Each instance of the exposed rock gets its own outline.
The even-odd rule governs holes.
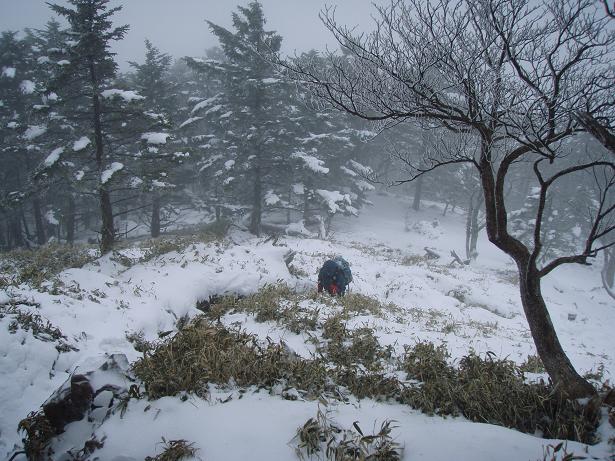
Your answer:
[[[94,397],[94,391],[86,375],[76,374],[71,377],[69,384],[65,383],[43,406],[43,412],[51,424],[58,433],[63,432],[65,426],[69,423],[83,419],[87,412],[90,408]]]

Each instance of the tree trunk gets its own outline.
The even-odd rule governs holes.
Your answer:
[[[20,248],[25,246],[25,241],[23,236],[21,223],[19,214],[17,210],[13,210],[9,212],[8,231],[8,249]]]
[[[419,211],[420,209],[421,200],[423,185],[423,177],[422,175],[417,178],[415,188],[413,203],[412,207],[414,211]]]
[[[154,193],[153,197],[152,208],[151,223],[150,225],[151,237],[155,238],[160,236],[160,197],[158,193]]]
[[[100,244],[101,254],[105,254],[112,250],[115,240],[115,231],[113,219],[112,206],[109,192],[106,188],[101,186],[99,189],[99,201],[101,212],[102,223],[101,228],[101,239]]]
[[[491,137],[485,134],[481,147],[481,157],[479,168],[485,204],[486,229],[489,240],[513,259],[517,265],[520,282],[520,296],[525,315],[538,353],[558,393],[564,397],[573,399],[594,396],[596,392],[592,385],[578,374],[567,357],[560,343],[550,318],[549,313],[541,293],[541,279],[535,264],[531,259],[528,248],[508,233],[506,208],[503,189],[507,166],[500,165],[496,181],[491,160]]]
[[[478,218],[481,206],[482,206],[482,196],[478,193],[474,192],[471,194],[466,221],[466,259],[476,260],[478,254],[476,250],[478,236],[481,228],[478,222]]]
[[[262,208],[262,184],[261,169],[259,165],[255,169],[254,179],[253,194],[254,194],[253,199],[252,210],[249,231],[256,236],[260,236],[261,232]]]
[[[0,251],[8,249],[7,241],[6,236],[6,230],[5,225],[6,219],[6,215],[3,211],[2,214],[2,219],[0,219]]]
[[[32,205],[35,224],[37,243],[42,246],[47,240],[46,237],[45,227],[42,215],[40,199],[38,197],[34,197]]]
[[[89,65],[90,71],[90,77],[92,85],[92,99],[93,119],[94,137],[96,152],[96,163],[100,181],[98,191],[101,216],[101,238],[100,245],[101,253],[104,254],[112,250],[115,240],[115,231],[113,217],[112,205],[109,192],[105,184],[102,183],[101,176],[104,165],[104,151],[102,127],[102,121],[101,106],[98,91],[99,82],[97,76],[94,62],[92,60]]]
[[[604,264],[601,273],[601,277],[603,285],[608,295],[615,299],[615,251],[612,247],[606,249],[603,251],[604,257]]]
[[[66,239],[71,246],[74,242],[75,234],[75,217],[76,211],[75,202],[73,196],[69,192],[68,199],[67,208],[65,221],[66,231]]]
[[[517,262],[518,270],[519,270],[521,299],[524,310],[536,348],[547,372],[555,385],[556,391],[571,399],[581,398],[595,395],[596,391],[591,384],[577,373],[563,349],[560,343],[554,328],[547,308],[541,293],[540,278],[535,270],[528,270],[527,262],[523,263]]]

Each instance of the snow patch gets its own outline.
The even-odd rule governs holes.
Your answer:
[[[204,100],[196,104],[193,108],[191,112],[192,113],[194,113],[204,108],[209,106],[218,100],[221,97],[218,95],[215,96]]]
[[[291,158],[302,160],[305,166],[309,169],[315,172],[325,174],[329,173],[329,168],[323,166],[325,162],[321,160],[304,152],[300,152],[291,153]]]
[[[272,206],[277,204],[281,202],[281,200],[279,196],[272,191],[268,191],[265,195],[264,200],[266,205],[268,206]]]
[[[23,80],[20,84],[19,86],[20,90],[23,94],[30,94],[34,93],[36,87],[35,83],[30,80]]]
[[[56,218],[55,213],[53,210],[49,210],[45,215],[45,218],[49,224],[56,226],[57,226],[60,224],[58,219]]]
[[[10,78],[14,78],[16,73],[16,69],[13,67],[3,67],[2,70],[2,74],[0,74],[4,77]]]
[[[60,156],[64,151],[64,147],[61,147],[54,149],[47,157],[44,162],[45,167],[49,168],[50,167],[54,165],[59,160]]]
[[[111,99],[115,97],[119,97],[123,99],[123,100],[127,102],[131,102],[137,100],[142,100],[146,98],[142,96],[137,93],[138,92],[127,90],[113,89],[109,89],[101,92],[101,96],[106,99]]]
[[[320,189],[314,191],[321,197],[331,213],[335,213],[342,210],[339,204],[351,204],[351,200],[349,194],[343,194],[338,191],[331,191]]]
[[[113,162],[101,175],[101,182],[102,184],[106,184],[111,178],[115,173],[123,169],[124,167],[123,163],[117,162]]]
[[[199,120],[201,120],[204,118],[202,117],[192,117],[180,124],[179,128],[182,128],[191,124]]]
[[[89,138],[85,136],[83,136],[78,140],[74,142],[73,147],[73,151],[77,152],[82,150],[86,148],[91,142]]]
[[[148,133],[144,133],[141,137],[141,139],[146,141],[149,144],[166,144],[167,140],[167,138],[171,135],[167,133],[162,133],[150,132]]]
[[[23,136],[24,140],[32,140],[42,135],[47,131],[47,127],[43,125],[33,125],[28,127],[25,132]]]

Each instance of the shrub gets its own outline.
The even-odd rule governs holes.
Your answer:
[[[0,261],[0,273],[15,274],[12,278],[4,277],[3,284],[12,284],[29,283],[33,286],[38,287],[44,282],[68,268],[78,268],[95,260],[98,256],[98,252],[91,247],[54,244],[49,244],[32,250],[14,250],[3,255]]]
[[[599,411],[592,405],[583,406],[580,402],[559,398],[550,384],[526,384],[522,369],[510,360],[496,360],[490,352],[484,358],[472,353],[460,360],[458,370],[448,363],[449,355],[443,346],[436,347],[430,343],[420,343],[412,348],[406,348],[402,366],[409,379],[416,379],[420,384],[408,387],[402,391],[401,401],[430,414],[449,415],[461,415],[473,421],[501,425],[529,433],[541,432],[545,437],[576,440],[586,443],[592,443],[598,422]]]
[[[153,345],[151,350],[145,352],[144,357],[134,364],[134,372],[144,382],[149,398],[154,399],[166,396],[176,395],[182,392],[192,392],[203,397],[207,392],[207,383],[225,385],[233,382],[240,386],[249,386],[253,385],[271,388],[276,383],[282,381],[287,382],[289,386],[302,390],[308,394],[317,395],[325,389],[326,371],[322,363],[316,361],[302,359],[292,354],[281,344],[270,343],[265,346],[261,345],[255,336],[238,330],[230,331],[218,325],[214,325],[204,317],[199,317],[186,326],[174,336]]]

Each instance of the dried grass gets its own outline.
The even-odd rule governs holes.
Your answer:
[[[391,437],[392,430],[396,428],[393,421],[384,421],[381,425],[379,431],[374,434],[365,435],[357,422],[353,423],[353,427],[349,429],[341,428],[319,407],[316,417],[308,419],[297,431],[293,439],[296,443],[295,451],[301,460],[322,454],[326,460],[337,461],[397,461],[401,459],[403,450]]]
[[[413,348],[406,348],[402,369],[408,373],[408,379],[413,379],[421,383],[403,390],[401,401],[429,414],[448,415],[462,415],[470,420],[511,427],[527,433],[541,432],[544,437],[575,440],[587,443],[593,443],[598,420],[599,412],[591,405],[583,406],[580,402],[560,399],[549,384],[526,384],[521,368],[511,361],[495,359],[491,353],[484,358],[472,353],[460,360],[458,368],[448,364],[449,355],[442,345],[437,347],[430,343],[419,343]]]
[[[164,437],[162,439],[163,451],[154,457],[147,456],[144,461],[181,461],[181,460],[195,457],[198,449],[194,448],[194,444],[182,439],[176,440],[171,440],[167,441]]]
[[[75,246],[56,244],[48,244],[36,249],[28,250],[19,249],[2,254],[0,261],[0,274],[4,274],[0,279],[0,289],[10,285],[18,285],[22,283],[26,283],[38,288],[46,281],[68,268],[79,268],[95,260],[98,256],[98,251],[92,247],[84,246]]]
[[[313,360],[302,360],[294,355],[282,344],[270,343],[262,346],[255,336],[239,330],[230,331],[218,325],[214,325],[204,317],[199,317],[185,327],[174,336],[155,345],[151,351],[146,351],[144,357],[134,364],[134,372],[144,382],[147,395],[152,399],[188,392],[201,396],[206,396],[208,382],[227,386],[230,382],[240,386],[261,386],[270,388],[275,384],[282,381],[311,395],[317,395],[325,390],[326,372],[323,364]]]

